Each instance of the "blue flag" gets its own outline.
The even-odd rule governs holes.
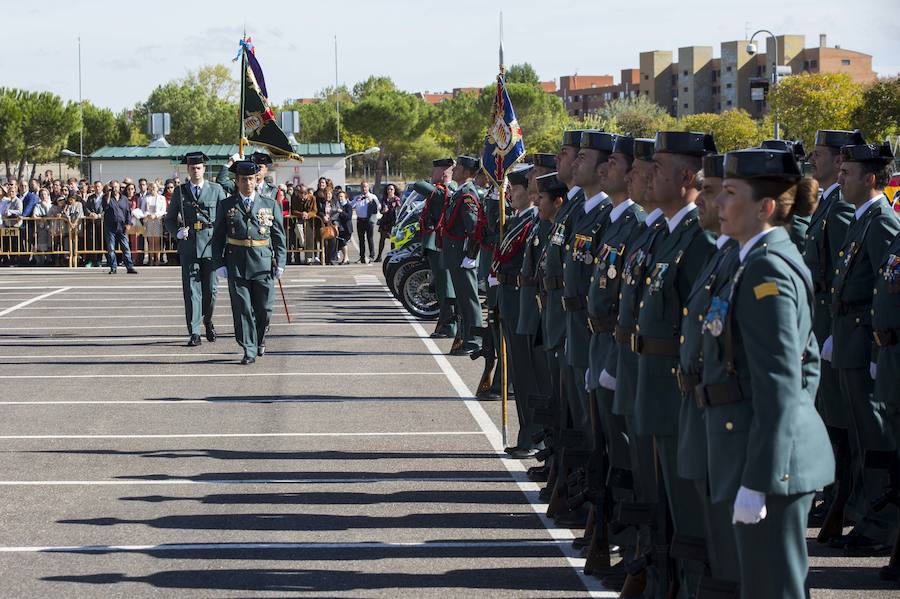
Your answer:
[[[508,170],[525,155],[525,150],[521,127],[519,125],[501,73],[497,79],[496,99],[493,112],[492,122],[488,130],[482,155],[482,168],[498,187],[502,184]]]

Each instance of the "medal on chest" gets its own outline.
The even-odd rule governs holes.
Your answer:
[[[657,263],[650,277],[649,290],[651,294],[658,293],[663,287],[665,283],[665,278],[669,268],[669,263]]]
[[[573,261],[578,262],[582,262],[589,265],[593,262],[593,256],[590,251],[592,239],[589,235],[576,234],[572,249],[573,255]]]
[[[640,249],[635,252],[626,260],[624,269],[623,278],[624,282],[630,286],[634,286],[641,275],[642,267],[643,263],[646,258],[646,253],[641,249]]]
[[[882,277],[887,284],[890,293],[895,293],[900,290],[900,256],[893,254],[889,254],[881,270]]]
[[[705,317],[703,326],[713,337],[718,337],[724,332],[724,323],[728,312],[729,302],[719,297],[714,297],[711,302],[709,308]]]
[[[557,246],[561,246],[563,244],[565,237],[565,224],[560,223],[555,225],[554,230],[550,238],[550,243]]]

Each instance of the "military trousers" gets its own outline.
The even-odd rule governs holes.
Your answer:
[[[477,290],[476,270],[472,268],[463,268],[457,265],[448,268],[456,299],[457,310],[460,317],[460,330],[457,335],[467,343],[476,343],[476,337],[472,331],[472,327],[483,327],[482,311]]]
[[[438,321],[444,325],[436,332],[453,337],[456,333],[456,320],[454,311],[455,295],[447,270],[443,267],[440,251],[425,249],[424,253],[432,275],[432,281],[439,304],[439,312]]]
[[[733,501],[711,502],[709,496],[707,488],[707,481],[695,481],[698,491],[704,502],[705,531],[707,550],[712,578],[721,581],[740,583],[740,564],[733,522]]]
[[[246,279],[234,277],[228,277],[228,283],[236,340],[243,349],[245,357],[255,358],[258,354],[258,347],[263,339],[271,316],[274,293],[274,279],[270,276],[260,279]]]
[[[816,398],[816,406],[825,424],[830,427],[847,429],[849,420],[848,407],[842,393],[837,370],[831,367],[831,362],[822,361],[820,372],[820,378]],[[820,353],[825,340],[831,335],[832,323],[832,317],[830,311],[831,293],[816,294],[813,329],[819,344]]]
[[[535,372],[531,362],[531,353],[526,335],[515,334],[515,321],[501,319],[501,327],[506,343],[507,364],[509,376],[515,395],[515,400],[519,429],[516,446],[520,448],[531,449],[534,445],[531,437],[541,429],[533,423],[529,399],[530,395],[539,392],[535,379]]]
[[[780,599],[803,599],[807,598],[806,580],[808,572],[808,559],[806,539],[807,518],[814,498],[814,492],[788,496],[766,495],[767,517],[755,524],[733,524],[740,564],[741,599],[756,599],[764,597],[776,597]]]
[[[201,330],[201,324],[211,324],[216,303],[218,282],[212,259],[208,258],[202,258],[191,260],[183,256],[180,261],[181,265],[182,287],[186,321],[189,335],[199,335]]]
[[[560,373],[562,405],[567,416],[564,428],[571,429],[578,432],[582,441],[576,444],[572,443],[567,445],[575,449],[588,449],[593,446],[593,430],[591,426],[590,414],[588,410],[587,391],[585,390],[584,371],[580,372],[580,379],[577,371],[568,363],[564,351],[564,346],[560,346],[556,354]]]
[[[599,386],[593,393],[597,404],[597,410],[606,443],[606,447],[611,467],[623,470],[631,470],[631,458],[629,452],[625,418],[612,412],[612,408],[614,396],[614,391]]]

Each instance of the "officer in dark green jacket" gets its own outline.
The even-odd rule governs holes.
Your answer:
[[[694,483],[677,475],[678,428],[681,393],[675,377],[679,359],[681,318],[686,299],[704,264],[715,248],[714,236],[700,227],[695,200],[697,193],[695,177],[702,166],[701,157],[708,153],[715,153],[715,144],[710,134],[670,131],[657,133],[654,157],[653,193],[667,220],[668,235],[657,248],[649,265],[642,292],[635,334],[632,338],[632,348],[638,355],[637,391],[635,398],[635,424],[638,434],[653,435],[674,529],[671,554],[677,561],[676,579],[693,597],[703,569],[691,550],[704,535],[702,517],[696,508],[699,501]]]
[[[233,179],[229,176],[230,168],[236,160],[242,159],[237,153],[229,157],[224,167],[220,168],[215,180],[223,189],[225,191],[226,197],[232,195],[236,192],[235,183]]]
[[[892,546],[898,527],[897,507],[892,505],[877,512],[872,505],[882,494],[888,479],[888,469],[897,446],[892,430],[884,420],[885,405],[874,402],[872,380],[869,374],[872,346],[871,306],[876,275],[889,246],[900,229],[900,222],[881,190],[890,176],[889,167],[894,158],[889,145],[859,144],[843,146],[839,179],[845,199],[855,207],[855,213],[838,256],[832,287],[832,339],[825,342],[825,352],[833,346],[831,363],[837,370],[843,397],[849,408],[849,437],[852,454],[863,458],[853,464],[857,491],[861,491],[863,515],[849,535],[831,540],[832,546],[842,546],[853,555],[886,555]]]
[[[201,344],[200,332],[201,318],[208,342],[214,342],[217,336],[213,322],[217,293],[216,266],[212,251],[212,233],[219,203],[226,197],[221,185],[204,180],[205,164],[209,159],[201,152],[187,153],[182,162],[188,166],[188,181],[176,188],[171,197],[164,220],[164,225],[169,235],[177,239],[182,278],[182,286],[189,340],[187,345],[193,347]]]
[[[258,166],[251,161],[236,161],[230,169],[235,173],[238,192],[222,201],[216,216],[213,234],[213,256],[219,266],[217,274],[227,276],[236,338],[245,352],[240,364],[249,364],[265,353],[265,332],[270,320],[274,295],[274,281],[282,276],[286,261],[286,251],[282,212],[273,199],[256,193]]]
[[[731,525],[737,545],[740,571],[739,580],[720,581],[720,596],[739,596],[745,599],[764,597],[801,599],[809,596],[805,586],[807,574],[806,523],[814,492],[833,480],[834,462],[825,427],[814,406],[819,366],[818,346],[813,334],[811,307],[813,292],[812,280],[786,230],[794,215],[807,216],[816,204],[816,182],[802,176],[793,155],[777,150],[753,149],[726,153],[724,190],[717,199],[722,232],[740,243],[737,265],[729,283],[715,294],[704,318],[702,383],[695,391],[699,402],[704,406],[708,440],[708,479],[711,501],[732,505]]]
[[[443,248],[442,252],[443,262],[449,273],[457,299],[457,309],[460,316],[460,336],[463,342],[461,347],[450,352],[451,355],[469,355],[480,349],[480,341],[473,332],[473,327],[482,327],[482,313],[477,288],[477,271],[480,247],[475,237],[476,226],[478,219],[478,200],[479,192],[473,181],[479,169],[479,160],[468,156],[459,156],[454,172],[454,178],[458,187],[446,204],[443,214],[442,227]]]
[[[812,175],[819,183],[820,199],[810,221],[802,254],[812,274],[816,295],[814,315],[814,330],[824,362],[817,397],[817,407],[825,423],[835,451],[837,467],[835,487],[826,490],[826,503],[821,510],[829,509],[818,536],[819,541],[826,542],[842,534],[845,507],[851,491],[851,459],[848,432],[848,409],[842,397],[836,369],[830,368],[830,351],[823,351],[823,344],[832,335],[831,290],[835,266],[850,222],[853,218],[854,208],[843,199],[838,181],[841,146],[852,143],[864,143],[859,132],[822,130],[817,132],[815,146],[810,157]],[[862,513],[851,514],[862,518]]]

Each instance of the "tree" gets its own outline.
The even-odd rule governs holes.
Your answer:
[[[861,129],[866,139],[873,142],[880,141],[888,137],[900,135],[900,77],[892,77],[878,80],[863,91],[862,102],[854,112],[852,120],[855,127]]]
[[[686,131],[695,131],[713,134],[718,151],[722,153],[738,149],[758,146],[765,137],[760,126],[745,110],[731,110],[720,114],[706,113],[700,113],[683,117],[678,123],[678,129]]]
[[[352,144],[366,141],[358,138],[346,129],[344,121],[348,112],[352,107],[353,101],[349,91],[344,85],[336,89],[332,87],[325,88],[316,95],[315,102],[294,102],[285,104],[281,109],[285,111],[298,111],[300,118],[300,133],[296,135],[297,140],[303,143],[319,143],[337,140],[337,110],[336,103],[339,98],[341,114],[341,139],[345,144],[349,152],[360,151],[373,144],[360,148]]]
[[[530,63],[519,64],[513,65],[507,69],[505,81],[508,83],[521,83],[526,84],[539,85],[540,81],[536,72]]]
[[[149,139],[143,126],[146,121],[146,111],[141,104],[134,110],[124,110],[117,114],[115,118],[116,132],[115,145],[138,146],[142,146],[147,144]],[[136,119],[136,115],[143,115],[140,124]]]
[[[33,164],[57,159],[69,136],[78,126],[78,109],[73,103],[64,103],[59,96],[49,92],[32,92],[20,90],[12,90],[12,98],[21,115],[21,140],[18,166],[16,176],[21,179],[25,173],[25,166],[28,161]]]
[[[435,106],[435,112],[434,125],[432,129],[432,139],[437,143],[446,148],[455,156],[466,154],[475,154],[482,147],[490,113],[484,113],[479,101],[479,94],[472,92],[463,92],[458,94],[452,99],[443,101]]]
[[[668,114],[664,108],[652,102],[644,96],[638,96],[611,100],[598,110],[597,116],[605,122],[615,124],[619,132],[637,137],[654,137],[657,131],[671,129],[676,121]]]
[[[820,129],[849,129],[852,125],[852,117],[861,104],[863,96],[861,85],[852,81],[848,74],[822,73],[804,73],[782,79],[769,93],[768,100],[771,111],[777,115],[783,128],[782,137],[802,140],[808,149],[813,146],[816,131]]]
[[[15,90],[0,88],[0,158],[5,164],[7,179],[12,176],[11,164],[20,158],[24,145],[22,134],[22,112],[17,104]]]
[[[89,155],[96,150],[104,146],[116,144],[119,138],[115,114],[111,110],[95,106],[87,101],[83,101],[82,106],[83,134],[83,143],[84,155]],[[71,150],[78,152],[80,147],[81,138],[79,134],[82,128],[80,123],[78,127],[69,137],[66,147]],[[74,159],[72,163],[78,163],[78,159]]]

